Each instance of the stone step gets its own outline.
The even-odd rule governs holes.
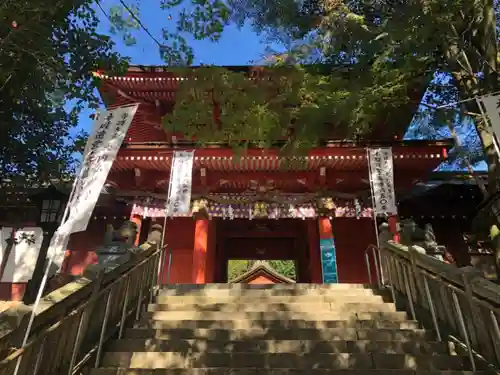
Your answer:
[[[468,370],[470,366],[468,358],[460,356],[440,355],[382,354],[378,353],[366,354],[340,353],[331,354],[321,353],[304,354],[290,353],[187,353],[162,352],[107,352],[102,358],[102,367],[122,367],[148,369],[154,369],[215,368],[257,368],[261,369],[284,368],[302,369],[321,368],[334,370],[349,369],[362,369],[366,370],[375,369],[444,370]]]
[[[374,328],[397,329],[417,329],[421,327],[417,320],[398,320],[394,321],[390,320],[362,320],[355,318],[354,319],[344,320],[329,320],[328,323],[320,323],[325,324],[330,328]],[[143,319],[135,323],[139,326],[151,327],[156,324],[148,319]],[[214,323],[195,323],[207,326]],[[221,320],[219,325],[225,324]],[[314,322],[307,325],[314,325]],[[301,325],[304,323],[299,323],[297,324]],[[161,329],[161,324],[158,325]],[[190,325],[194,327],[194,324]]]
[[[375,313],[396,313],[396,308],[394,304],[387,303],[385,304],[345,304],[341,311],[338,307],[334,310],[329,309],[321,310],[295,311],[291,311],[287,310],[277,311],[269,309],[262,310],[240,311],[233,312],[215,311],[199,311],[194,310],[180,311],[157,310],[146,314],[150,319],[157,320],[236,320],[244,319],[257,320],[303,319],[316,320],[331,320],[335,317],[345,317],[350,318],[353,314],[374,312]]]
[[[196,368],[186,369],[137,369],[115,368],[100,368],[91,370],[90,375],[487,375],[487,373],[479,371],[474,372],[470,371],[450,370],[437,371],[419,370],[347,370],[313,369],[300,370],[296,369],[232,369],[210,368],[200,369]]]
[[[357,298],[350,300],[338,300],[334,302],[295,303],[297,302],[284,303],[280,303],[256,301],[245,303],[170,303],[158,303],[149,305],[148,311],[197,311],[210,312],[215,311],[232,313],[237,312],[254,311],[258,312],[263,311],[295,311],[300,312],[353,309],[361,309],[367,306],[373,307],[387,304],[392,306],[391,311],[395,311],[394,304],[390,303],[384,302],[381,296],[366,297],[362,302]]]
[[[295,283],[293,284],[252,284],[238,283],[234,284],[228,283],[211,283],[209,284],[166,284],[161,287],[162,290],[190,291],[197,290],[297,290],[301,289],[312,290],[354,290],[365,289],[372,290],[374,285],[366,284],[343,283],[333,284]]]
[[[225,321],[219,320],[183,320],[159,321],[141,320],[134,323],[134,328],[174,329],[219,329],[226,330],[233,329],[247,330],[252,328],[271,329],[299,329],[308,328],[317,330],[331,328],[338,328],[338,319],[329,321],[327,320],[320,321],[302,320],[294,319],[296,320],[237,320],[233,321],[229,320]],[[346,324],[352,321],[345,320]]]
[[[156,303],[161,304],[209,304],[222,303],[241,304],[264,303],[299,303],[303,304],[326,303],[349,303],[362,302],[368,299],[381,296],[373,294],[364,294],[360,295],[348,294],[336,294],[314,295],[298,295],[294,296],[290,295],[245,295],[247,294],[239,295],[220,294],[218,295],[169,295],[159,294],[156,298]],[[389,302],[389,298],[384,300]]]
[[[195,339],[197,340],[170,340],[148,339],[123,339],[113,341],[106,349],[110,352],[168,352],[189,353],[193,352],[220,353],[347,353],[413,354],[449,354],[454,353],[454,345],[450,343],[431,341],[427,342],[421,341],[374,341],[364,340],[352,341],[336,340],[332,341],[310,340],[242,340],[236,341]]]
[[[407,313],[397,312],[392,313],[383,313],[331,314],[317,315],[313,316],[301,315],[291,316],[291,314],[284,316],[275,315],[264,319],[259,319],[255,316],[244,317],[227,314],[219,319],[194,319],[186,315],[186,320],[180,319],[169,319],[156,315],[157,313],[147,313],[145,317],[135,323],[135,327],[166,328],[192,328],[246,329],[254,327],[267,328],[280,328],[284,329],[299,328],[315,328],[319,329],[337,327],[339,321],[352,322],[358,320],[376,320],[378,316],[380,320],[389,321],[407,321]],[[155,314],[154,319],[150,319],[152,314]]]
[[[267,329],[254,326],[250,326],[249,329],[209,329],[197,328],[193,329],[189,328],[179,329],[159,329],[151,327],[133,328],[125,330],[125,338],[134,339],[146,339],[179,340],[202,339],[234,341],[239,340],[322,340],[326,341],[339,340],[355,341],[357,340],[388,341],[435,340],[435,334],[430,331],[419,329],[367,329],[345,328],[324,328],[320,329],[300,328],[293,329],[283,328],[271,328]]]
[[[370,289],[287,289],[206,289],[181,290],[171,289],[162,289],[159,293],[160,296],[167,296],[171,297],[176,296],[195,296],[218,297],[222,296],[235,297],[241,296],[257,298],[258,297],[274,297],[283,296],[294,297],[317,296],[360,296],[358,297],[378,295],[376,292]]]

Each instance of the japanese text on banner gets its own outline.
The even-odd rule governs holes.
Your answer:
[[[393,214],[397,214],[397,209],[394,188],[393,165],[392,148],[377,148],[375,149],[369,149],[369,163],[370,181],[372,189],[374,210],[375,215]]]
[[[70,211],[68,219],[64,223],[64,232],[74,233],[86,230],[89,221],[106,180],[109,172],[123,141],[132,120],[138,107],[138,104],[130,106],[117,108],[103,113],[97,118],[94,127],[94,132],[89,139],[89,143],[86,148],[87,152],[81,168],[80,173],[74,183],[73,193],[68,203]],[[65,227],[71,227],[71,230]]]
[[[166,216],[175,216],[188,214],[190,212],[192,183],[192,174],[194,155],[194,151],[176,151],[173,156],[170,186],[166,209]]]

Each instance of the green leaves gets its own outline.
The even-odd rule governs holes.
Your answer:
[[[94,92],[96,82],[92,77],[92,71],[101,68],[113,70],[121,66],[124,60],[112,50],[113,45],[107,37],[97,33],[98,19],[92,7],[92,1],[75,1],[59,0],[49,6],[41,0],[17,1],[8,0],[0,5],[0,18],[4,20],[16,20],[18,27],[14,28],[6,27],[4,22],[0,28],[0,175],[4,178],[23,182],[27,179],[40,180],[59,177],[72,173],[77,165],[78,151],[82,148],[74,144],[81,136],[71,137],[71,129],[76,126],[78,115],[85,103],[95,107],[99,101]]]
[[[229,18],[229,9],[224,2],[217,0],[193,0],[191,7],[183,9],[180,13],[180,18],[177,24],[177,31],[192,34],[194,38],[199,40],[208,38],[213,41],[218,41],[224,28],[228,24]]]
[[[232,147],[239,148],[248,142],[264,147],[270,147],[274,140],[287,140],[287,152],[317,146],[321,140],[326,138],[349,139],[363,137],[370,131],[375,119],[391,108],[405,103],[407,84],[413,78],[400,74],[395,85],[379,84],[369,72],[360,71],[353,66],[350,70],[333,73],[331,66],[283,66],[277,65],[252,73],[207,66],[192,70],[186,69],[177,72],[186,79],[181,81],[173,111],[165,116],[164,123],[169,131],[182,132],[189,139],[196,139],[201,145],[216,141],[227,141]],[[380,101],[381,97],[389,101]]]
[[[136,20],[133,16],[129,11],[124,9],[120,6],[117,5],[110,8],[109,15],[109,19],[111,23],[111,33],[122,33],[123,39],[126,45],[129,46],[136,44],[136,39],[130,30],[137,30],[140,26]],[[139,14],[139,10],[137,6],[132,5],[128,8],[131,9],[133,13]]]
[[[440,105],[432,102],[433,97],[442,99],[441,104],[471,96],[478,92],[487,92],[499,87],[497,69],[498,41],[490,39],[499,24],[486,16],[491,14],[491,1],[448,0],[412,1],[307,0],[302,2],[291,0],[231,0],[221,6],[215,1],[186,1],[173,3],[182,10],[179,23],[169,36],[191,34],[196,38],[218,40],[222,28],[231,21],[241,26],[249,21],[257,31],[269,36],[271,41],[283,43],[287,51],[267,59],[272,70],[288,65],[288,70],[281,71],[282,81],[273,76],[272,84],[260,80],[261,92],[255,88],[255,80],[242,85],[244,73],[224,72],[211,68],[214,77],[205,78],[203,89],[194,88],[194,80],[182,83],[174,113],[166,116],[165,123],[204,143],[216,140],[228,140],[237,148],[244,139],[270,145],[269,137],[289,139],[290,150],[296,150],[298,144],[313,146],[323,137],[359,139],[367,135],[381,115],[419,98],[409,96],[413,83],[438,71],[454,80],[443,86],[437,81],[429,89],[430,107]],[[427,127],[446,128],[448,121],[456,122],[455,115],[464,118],[464,111],[477,112],[474,102],[455,108],[453,114],[424,111],[417,120],[426,122]],[[301,71],[301,63],[322,68],[314,73]],[[220,122],[215,121],[212,110],[214,100],[220,107]],[[216,85],[223,87],[226,94],[217,94]],[[477,152],[470,149],[472,159],[478,160]],[[475,75],[480,71],[485,78],[479,81]],[[494,12],[499,13],[500,2],[496,1]],[[190,94],[197,90],[202,100]],[[348,77],[338,73],[348,69]],[[463,151],[458,147],[457,155]],[[458,90],[449,89],[454,85]]]

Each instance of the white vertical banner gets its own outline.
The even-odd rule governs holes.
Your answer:
[[[477,99],[479,107],[481,111],[484,116],[486,121],[488,120],[494,134],[495,144],[497,153],[499,152],[498,147],[498,141],[500,141],[500,93],[495,95],[488,95]]]
[[[47,259],[49,259],[51,263],[48,269],[48,275],[49,277],[60,270],[63,264],[65,257],[66,250],[68,250],[68,245],[70,238],[70,234],[65,233],[60,231],[56,231],[51,239],[48,250],[47,255]],[[69,225],[68,228],[72,228]]]
[[[189,214],[190,211],[192,186],[192,175],[194,156],[194,151],[174,151],[170,176],[170,186],[167,199],[166,210],[166,217]]]
[[[374,215],[377,216],[386,214],[390,215],[397,214],[397,210],[394,186],[394,174],[392,150],[391,148],[370,148],[368,151],[370,182],[372,190]]]
[[[86,152],[79,175],[74,182],[72,194],[68,203],[69,216],[60,229],[60,232],[69,234],[86,230],[89,221],[113,163],[120,148],[133,118],[138,108],[138,104],[116,108],[100,113],[93,126],[93,133],[89,138],[88,143],[85,148]]]
[[[10,252],[9,257],[6,261],[4,272],[1,282],[18,283],[24,283],[29,281],[32,277],[43,240],[43,230],[39,227],[25,227],[23,228],[18,228],[15,233],[15,242],[12,247]],[[15,228],[9,227],[2,227],[0,231],[0,263],[5,255],[5,253],[8,243],[7,239],[11,238],[12,232]]]

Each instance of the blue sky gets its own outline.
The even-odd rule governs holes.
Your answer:
[[[261,59],[268,45],[262,37],[253,32],[249,26],[243,27],[241,30],[231,25],[224,32],[220,40],[216,43],[209,41],[188,40],[195,52],[195,64],[234,65],[245,65]],[[112,35],[116,45],[116,50],[122,54],[131,58],[132,64],[147,65],[164,65],[159,55],[157,43],[142,30],[138,30],[135,34],[137,42],[134,46],[126,46],[120,35]],[[175,23],[176,14],[172,14],[173,21],[168,19],[169,13],[165,11],[159,11],[157,1],[142,1],[140,10],[142,22],[154,36],[160,39],[162,27],[168,26],[169,22]],[[83,129],[90,132],[92,121],[89,117],[92,111],[84,111],[80,117],[80,127],[75,132]],[[101,22],[99,31],[105,34],[109,34],[110,22],[101,11],[97,9]],[[104,10],[117,3],[116,0],[100,0]],[[464,136],[471,133],[471,127],[467,125],[459,130],[459,136]],[[487,170],[484,162],[477,166],[475,170]],[[279,46],[271,45],[272,49],[279,49]],[[409,128],[409,135],[416,128]],[[440,133],[444,136],[448,136],[446,131]]]
[[[195,54],[195,64],[234,65],[246,65],[261,58],[265,51],[267,44],[247,26],[240,30],[233,26],[229,26],[218,42],[189,40]],[[119,35],[112,35],[116,45],[116,50],[126,56],[130,56],[132,64],[145,65],[164,65],[159,55],[157,44],[143,30],[138,30],[135,34],[137,42],[134,46],[126,46],[122,39]],[[161,28],[169,24],[168,17],[169,13],[165,11],[158,12],[158,2],[152,1],[143,1],[141,7],[141,21],[153,35],[161,41]],[[90,132],[92,122],[88,116],[93,112],[85,111],[80,117],[80,128]],[[101,22],[99,31],[109,35],[110,23],[106,16],[97,8]],[[105,0],[100,2],[105,10],[117,3],[116,0]]]

